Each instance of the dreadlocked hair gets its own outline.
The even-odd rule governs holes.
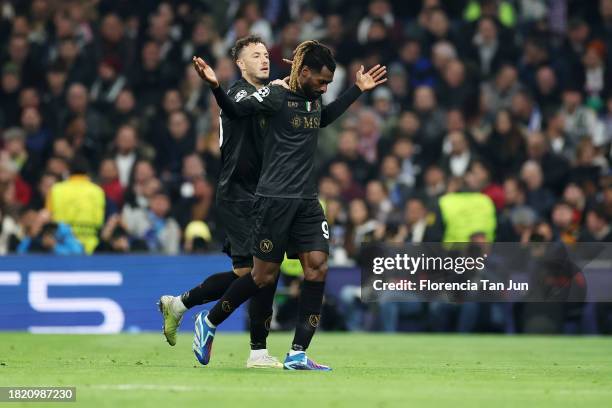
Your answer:
[[[303,67],[307,66],[313,70],[320,71],[324,66],[334,73],[336,66],[331,50],[326,46],[316,41],[311,40],[309,41],[305,41],[298,45],[294,51],[293,55],[293,59],[289,82],[290,89],[294,92],[298,90],[298,80],[299,74]]]

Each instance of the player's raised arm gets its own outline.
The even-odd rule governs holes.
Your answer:
[[[272,113],[277,111],[281,108],[285,95],[277,85],[262,87],[251,95],[237,102],[230,98],[222,88],[219,83],[213,70],[204,60],[198,57],[194,57],[193,60],[194,67],[202,79],[206,81],[211,86],[213,94],[219,106],[226,115],[231,119],[247,116],[257,113]]]
[[[379,85],[387,81],[386,74],[386,67],[379,64],[373,67],[365,73],[362,65],[356,75],[355,85],[350,88],[341,95],[334,101],[324,107],[321,113],[321,128],[330,124],[346,111],[351,104],[360,96],[362,92],[370,91]]]

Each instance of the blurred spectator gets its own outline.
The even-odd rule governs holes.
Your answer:
[[[33,238],[27,237],[21,241],[17,249],[17,253],[21,254],[32,253],[48,253],[58,255],[79,255],[84,253],[83,247],[73,234],[69,226],[63,223],[47,222],[42,227],[39,234]]]
[[[516,174],[519,169],[520,165],[526,158],[526,149],[525,136],[517,126],[508,110],[500,110],[496,115],[493,130],[481,152],[482,156],[488,158],[490,162],[494,167],[494,177],[499,180],[508,175]]]
[[[75,156],[70,165],[70,179],[54,184],[49,194],[47,202],[47,209],[50,213],[53,221],[60,224],[64,223],[72,229],[76,237],[81,243],[86,253],[91,254],[99,243],[98,234],[104,223],[105,205],[104,191],[98,186],[91,182],[88,176],[88,164],[83,156]],[[65,230],[60,226],[57,230],[59,234]]]
[[[568,180],[568,175],[570,168],[569,164],[565,158],[551,152],[550,147],[543,134],[539,132],[529,134],[527,141],[527,158],[536,161],[540,164],[544,179],[544,184],[555,193],[559,194]]]
[[[99,178],[98,183],[103,190],[107,199],[107,203],[112,202],[114,206],[121,207],[123,203],[123,193],[124,191],[119,179],[119,173],[117,163],[111,158],[107,158],[102,160],[99,171],[98,170]]]
[[[367,205],[365,201],[361,199],[354,199],[349,202],[348,213],[349,213],[347,227],[345,243],[345,248],[349,256],[354,258],[358,256],[361,245],[372,241],[374,237],[374,233],[379,224],[371,215]]]
[[[526,90],[521,90],[513,95],[510,108],[515,120],[517,120],[520,127],[525,131],[531,132],[532,131],[540,131],[542,126],[542,115],[540,109],[535,103],[531,95]]]
[[[473,47],[470,51],[472,59],[477,62],[481,78],[489,78],[493,73],[498,71],[499,67],[504,63],[511,63],[514,59],[514,51],[511,44],[501,44],[496,21],[490,17],[482,17],[477,24],[477,29],[472,39],[472,43]]]
[[[87,158],[95,165],[109,140],[110,132],[108,121],[94,109],[89,106],[88,98],[88,94],[86,86],[80,83],[74,83],[68,88],[67,97],[67,108],[62,117],[61,125],[72,144],[77,146]]]
[[[484,94],[486,110],[490,114],[494,114],[502,109],[510,109],[513,97],[520,89],[520,85],[518,81],[518,73],[516,67],[509,65],[503,65],[497,72],[495,78],[487,82],[484,82],[482,86],[482,93]]]
[[[554,203],[554,196],[551,191],[544,187],[544,177],[541,166],[537,162],[530,160],[523,164],[521,171],[521,180],[526,184],[527,190],[527,204],[537,212],[541,216],[547,216]]]
[[[19,74],[17,66],[15,64],[7,63],[2,68],[1,88],[0,97],[0,101],[2,108],[2,114],[0,117],[1,123],[4,128],[19,125],[19,106],[18,102],[19,90],[21,86],[21,78]]]
[[[189,118],[185,112],[181,111],[176,111],[169,114],[164,134],[158,144],[155,145],[157,153],[156,158],[156,165],[161,171],[162,176],[167,180],[180,173],[183,158],[194,151],[196,142],[195,133]]]
[[[100,242],[96,248],[95,253],[127,254],[132,251],[140,249],[137,242],[134,246],[126,230],[126,227],[119,214],[115,214],[110,216],[100,233]]]
[[[449,151],[443,160],[443,167],[446,171],[449,174],[456,177],[462,177],[467,171],[474,156],[464,133],[460,131],[455,131],[448,134]]]
[[[389,214],[392,210],[394,205],[389,198],[388,190],[382,182],[377,180],[371,180],[366,187],[366,202],[376,220],[382,224],[386,222]]]
[[[368,7],[368,12],[366,16],[362,18],[357,27],[357,39],[361,44],[365,44],[368,40],[368,35],[370,32],[372,25],[379,21],[383,24],[386,29],[394,29],[396,26],[396,21],[392,9],[391,3],[387,0],[370,0]]]
[[[177,254],[180,248],[181,232],[179,225],[170,215],[170,198],[168,194],[159,188],[150,196],[148,209],[139,209],[132,211],[127,217],[125,211],[122,217],[124,223],[129,234],[145,241],[150,252],[159,252],[169,255]]]
[[[471,162],[467,173],[465,177],[466,184],[471,191],[478,191],[488,196],[493,202],[498,211],[504,208],[504,193],[502,187],[493,182],[491,172],[488,166],[482,161],[475,160]]]
[[[442,74],[442,80],[439,85],[437,91],[437,97],[443,107],[447,109],[452,108],[466,108],[471,104],[471,100],[475,100],[476,94],[473,87],[469,82],[464,64],[459,59],[455,59],[448,62],[444,67]]]
[[[602,207],[596,207],[587,211],[586,216],[585,229],[579,237],[579,241],[584,242],[612,242],[612,231],[610,227],[610,220],[608,215]]]
[[[434,213],[428,211],[425,202],[419,198],[415,197],[409,199],[406,203],[404,210],[404,219],[406,227],[405,237],[405,241],[410,243],[433,242],[437,242],[441,241],[442,237],[438,227],[440,223],[436,223],[436,217]]]
[[[429,166],[424,173],[424,192],[427,198],[427,202],[426,203],[428,208],[432,208],[433,206],[437,206],[438,200],[442,195],[446,193],[447,187],[447,183],[446,176],[442,168],[438,166]]]
[[[395,208],[402,208],[407,198],[410,194],[412,190],[410,185],[406,183],[405,179],[401,177],[402,167],[401,161],[397,156],[389,155],[382,160],[380,172],[380,178],[384,187],[388,194],[390,202]]]
[[[560,104],[560,93],[558,87],[558,80],[555,72],[550,66],[541,66],[536,73],[536,80],[535,99],[545,115],[548,115],[557,110]]]
[[[356,198],[362,198],[365,194],[364,189],[357,181],[353,179],[353,175],[348,164],[343,161],[336,161],[331,164],[329,168],[329,172],[332,177],[338,184],[340,188],[340,195],[344,201],[350,201]]]
[[[571,205],[565,201],[561,201],[554,206],[551,214],[552,224],[555,235],[558,236],[561,241],[566,244],[574,244],[577,240],[578,228],[578,224],[575,219],[574,215],[574,211]]]
[[[50,192],[52,188],[60,179],[56,174],[48,172],[44,172],[41,176],[36,188],[33,193],[32,199],[29,204],[29,207],[34,209],[38,211],[44,209],[46,205]]]
[[[341,161],[345,162],[350,168],[354,178],[360,185],[364,185],[371,175],[372,169],[371,165],[363,158],[359,151],[359,134],[353,129],[345,129],[340,134],[338,140],[337,152],[331,163]]]
[[[120,92],[126,84],[127,80],[121,73],[122,69],[120,60],[112,57],[108,57],[100,62],[98,66],[98,71],[97,76],[91,87],[90,96],[93,106],[103,113],[108,113],[114,104]]]
[[[212,240],[212,236],[207,224],[201,221],[191,221],[185,229],[184,251],[187,253],[199,253],[206,252]]]
[[[141,156],[138,151],[139,141],[137,131],[133,126],[127,124],[122,126],[117,130],[113,149],[114,153],[114,158],[117,169],[117,174],[121,187],[126,188],[128,185],[130,177],[134,165]]]
[[[565,131],[571,142],[575,145],[581,138],[586,137],[590,138],[595,142],[604,140],[604,130],[603,126],[598,120],[593,110],[582,105],[583,100],[580,90],[573,88],[566,88],[562,95],[562,113],[565,126]]]

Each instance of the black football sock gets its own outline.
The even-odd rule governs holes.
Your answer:
[[[320,320],[320,313],[322,306],[325,282],[303,281],[300,297],[298,311],[298,320],[292,345],[292,350],[297,351],[305,351],[308,347],[313,337]]]
[[[258,292],[259,290],[250,272],[234,281],[220,299],[211,310],[207,317],[209,322],[216,326],[220,324],[231,315],[231,313],[243,303]]]
[[[264,287],[252,297],[249,303],[249,308],[251,349],[256,350],[267,349],[266,340],[270,330],[270,325],[272,317],[274,296],[278,282],[278,275],[275,284]]]
[[[220,299],[225,292],[238,277],[233,271],[228,271],[215,274],[206,279],[199,285],[186,292],[181,295],[181,300],[187,309],[190,309],[198,305],[199,305]]]

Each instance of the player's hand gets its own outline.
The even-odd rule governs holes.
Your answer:
[[[293,60],[288,59],[284,58],[283,57],[282,61],[290,65],[294,64],[293,63]]]
[[[200,77],[210,85],[213,89],[218,87],[219,85],[216,75],[213,69],[201,58],[193,56],[192,62],[196,71]]]
[[[270,82],[271,85],[277,85],[289,90],[290,89],[288,84],[287,82],[287,78],[283,79],[277,79],[273,81]]]
[[[363,92],[368,91],[383,83],[387,81],[386,74],[386,66],[382,66],[378,63],[367,72],[365,74],[363,64],[359,70],[356,74],[356,80],[355,85]]]

